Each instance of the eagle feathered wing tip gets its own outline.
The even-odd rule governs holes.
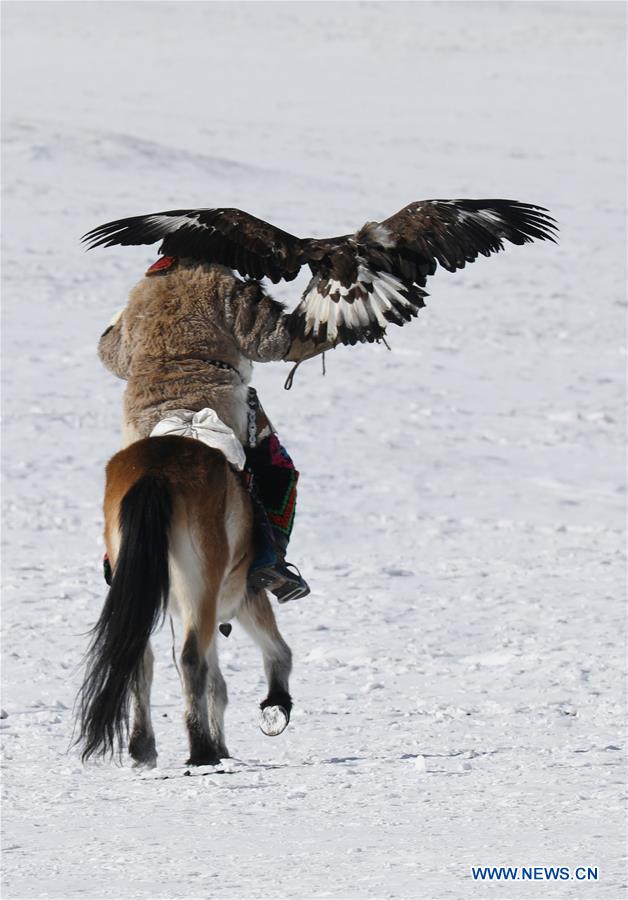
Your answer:
[[[146,245],[154,243],[166,237],[170,229],[165,227],[159,216],[135,216],[109,222],[99,226],[89,231],[82,236],[81,241],[86,245],[86,249],[90,250],[100,246],[108,247],[118,245],[128,246],[133,245]]]

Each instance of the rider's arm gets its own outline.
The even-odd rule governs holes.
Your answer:
[[[332,344],[326,343],[315,346],[310,342],[303,342],[298,338],[292,339],[288,324],[288,317],[282,304],[274,300],[264,292],[262,287],[256,283],[250,282],[236,286],[232,300],[233,318],[232,329],[240,350],[244,356],[253,361],[267,361],[282,360],[296,362],[301,362],[332,348]]]
[[[123,309],[117,312],[103,333],[98,344],[98,354],[101,361],[113,374],[122,379],[127,379],[130,361]]]
[[[227,316],[233,336],[240,351],[248,360],[265,362],[284,359],[289,351],[291,339],[287,325],[287,318],[282,304],[274,300],[264,292],[263,288],[257,282],[237,283],[230,302]]]

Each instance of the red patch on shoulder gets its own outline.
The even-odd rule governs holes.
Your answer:
[[[166,274],[177,264],[178,260],[176,257],[168,256],[164,256],[155,262],[154,264],[149,267],[145,274],[146,276],[150,276],[160,274]]]

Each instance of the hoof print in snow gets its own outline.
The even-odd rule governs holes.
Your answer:
[[[259,722],[260,728],[265,735],[270,736],[276,736],[282,733],[288,725],[289,719],[288,714],[284,708],[280,706],[268,706],[261,710]]]

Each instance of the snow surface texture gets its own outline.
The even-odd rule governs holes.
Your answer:
[[[623,38],[626,8],[620,4],[185,4],[5,3],[4,528],[4,898],[21,898],[623,897],[623,542],[624,99]],[[507,196],[548,206],[561,222],[561,244],[517,248],[453,275],[442,271],[430,281],[428,307],[410,327],[388,330],[393,353],[382,347],[342,348],[328,355],[325,379],[316,360],[300,368],[291,394],[282,390],[287,365],[257,366],[254,383],[303,475],[292,553],[314,590],[307,600],[275,609],[295,658],[293,719],[282,737],[267,739],[257,725],[264,684],[260,655],[238,626],[219,645],[231,701],[226,718],[231,774],[186,777],[182,702],[167,627],[157,636],[154,705],[160,769],[141,776],[126,764],[82,765],[68,748],[82,652],[106,594],[100,571],[102,467],[118,446],[122,385],[102,369],[95,355],[97,336],[156,254],[148,247],[82,253],[77,238],[90,227],[120,216],[195,205],[238,205],[300,235],[340,235],[418,198]],[[598,884],[474,883],[469,865],[599,865]],[[294,282],[273,291],[294,306],[300,295]]]

